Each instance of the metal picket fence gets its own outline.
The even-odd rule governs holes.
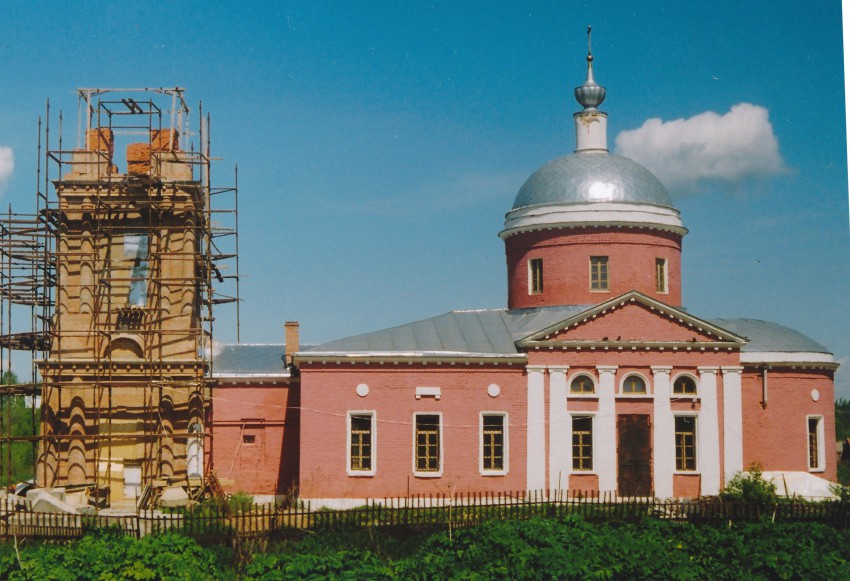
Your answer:
[[[584,495],[550,494],[539,491],[514,491],[498,493],[431,494],[397,498],[370,499],[361,506],[345,509],[329,509],[315,506],[309,502],[298,502],[290,506],[260,505],[235,514],[221,505],[200,505],[191,510],[177,512],[143,511],[126,515],[101,514],[87,515],[37,513],[18,510],[13,506],[0,504],[0,538],[33,538],[53,540],[78,538],[95,529],[137,537],[169,531],[179,532],[204,543],[225,543],[235,539],[274,538],[310,531],[346,528],[379,527],[443,528],[456,529],[474,526],[490,520],[527,520],[535,517],[558,518],[575,515],[591,522],[639,521],[650,516],[671,521],[713,525],[769,519],[775,522],[813,521],[844,529],[850,525],[850,504],[837,502],[809,502],[797,499],[789,499],[774,503],[743,503],[714,500],[664,500],[644,498],[619,498],[612,495]]]

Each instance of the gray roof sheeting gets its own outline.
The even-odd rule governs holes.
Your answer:
[[[425,353],[448,353],[468,355],[517,355],[516,342],[535,333],[592,308],[595,305],[566,305],[562,306],[511,310],[501,309],[454,311],[431,318],[391,328],[341,339],[303,350],[304,355],[323,353],[355,354],[374,353],[416,354]],[[830,353],[826,348],[801,333],[778,324],[751,319],[704,319],[708,322],[750,340],[741,350],[751,352],[801,352]]]
[[[750,340],[741,350],[748,352],[788,352],[821,353],[832,354],[827,348],[801,333],[793,329],[771,322],[753,319],[706,319],[710,322],[741,336],[745,337]]]
[[[285,344],[224,344],[213,355],[213,371],[215,375],[284,373],[284,358]]]
[[[391,328],[333,341],[310,349],[305,352],[359,353],[370,352],[396,352],[400,353],[419,352],[498,354],[513,354],[517,353],[512,336],[505,323],[503,316],[505,310],[477,310],[475,311],[455,311],[431,318]]]
[[[499,355],[513,355],[519,353],[514,342],[588,309],[584,304],[514,310],[496,309],[461,311],[454,311],[435,317],[391,328],[342,339],[317,346],[303,352],[340,353],[367,353],[371,352],[392,353],[445,353]]]

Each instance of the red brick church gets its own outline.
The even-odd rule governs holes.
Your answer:
[[[663,184],[644,167],[607,151],[606,114],[599,110],[606,90],[593,80],[592,57],[588,55],[587,81],[574,92],[582,110],[575,114],[576,152],[549,162],[532,174],[518,192],[501,232],[507,260],[507,308],[454,312],[297,351],[297,332],[288,333],[286,345],[227,345],[216,358],[211,450],[212,467],[229,490],[281,495],[289,492],[331,506],[358,504],[364,499],[413,494],[523,490],[610,492],[623,496],[688,497],[716,494],[731,476],[754,463],[813,489],[836,477],[836,460],[827,447],[834,441],[833,376],[837,366],[828,350],[802,334],[778,324],[752,319],[707,319],[683,308],[681,253],[686,229]]]

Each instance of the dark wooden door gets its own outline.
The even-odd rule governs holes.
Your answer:
[[[618,428],[618,496],[631,496],[648,497],[652,496],[651,457],[651,436],[649,415],[643,414],[624,414],[618,416],[617,424]]]

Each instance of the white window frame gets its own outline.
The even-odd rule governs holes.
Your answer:
[[[347,414],[346,429],[346,450],[345,454],[346,468],[346,472],[348,476],[357,477],[368,477],[376,475],[377,463],[377,414],[376,410],[349,410]],[[353,470],[351,467],[351,435],[352,427],[351,425],[352,417],[356,415],[371,415],[371,470]]]
[[[584,371],[579,371],[570,376],[567,383],[567,398],[589,398],[598,399],[598,382],[596,377],[591,373]],[[584,376],[589,378],[593,386],[593,390],[592,393],[581,393],[572,391],[572,382],[580,376]]]
[[[656,257],[655,264],[655,268],[656,292],[660,294],[669,294],[669,279],[668,266],[669,262],[667,258],[660,257]],[[663,289],[658,289],[658,269],[659,261],[663,262]]]
[[[430,411],[426,412],[414,412],[413,417],[411,434],[412,438],[412,471],[414,476],[424,478],[438,478],[442,477],[444,469],[444,450],[445,446],[443,425],[444,425],[442,412]],[[439,469],[436,471],[419,471],[417,468],[417,460],[416,451],[417,443],[416,439],[417,431],[417,425],[416,420],[417,416],[430,416],[428,415],[438,416],[439,420],[439,429],[438,433],[439,443]]]
[[[575,412],[570,414],[569,439],[570,456],[569,465],[569,472],[575,474],[588,475],[597,474],[597,449],[596,440],[597,436],[596,421],[596,412]],[[591,461],[592,467],[588,470],[579,470],[574,468],[573,437],[574,419],[577,417],[589,417],[591,421]]]
[[[674,437],[673,444],[673,462],[674,474],[691,475],[700,474],[700,436],[699,432],[700,428],[699,414],[695,412],[689,413],[682,413],[676,412],[673,416],[673,433]],[[678,447],[677,449],[675,422],[678,417],[686,417],[694,419],[694,470],[679,470],[677,466],[676,456]]]
[[[815,414],[806,416],[806,446],[807,468],[809,472],[816,472],[820,473],[825,471],[826,457],[824,426],[824,416]],[[817,421],[817,435],[818,455],[816,467],[811,467],[811,459],[808,439],[809,437],[809,421],[813,419]]]
[[[694,374],[686,372],[676,374],[671,380],[670,387],[670,393],[671,399],[679,399],[684,398],[688,399],[699,398],[700,394],[700,381]],[[675,392],[675,381],[684,376],[689,378],[694,381],[696,389],[696,393],[692,394],[678,393]]]
[[[535,257],[533,258],[529,258],[527,263],[528,281],[528,295],[538,295],[543,293],[544,285],[543,257]],[[540,289],[536,291],[534,283],[534,272],[533,263],[538,260],[540,264]]]
[[[479,473],[483,476],[503,476],[508,474],[509,470],[509,446],[508,413],[501,411],[483,411],[479,413]],[[503,468],[497,470],[489,469],[485,469],[484,464],[484,416],[498,416],[502,418],[503,442]]]
[[[651,384],[647,377],[643,374],[638,372],[628,372],[620,379],[619,386],[618,397],[631,397],[642,398],[653,397],[653,393]],[[626,380],[632,376],[638,376],[643,380],[646,388],[646,392],[625,392],[624,387]]]
[[[610,293],[611,285],[610,255],[594,255],[589,257],[588,263],[589,283],[589,290],[593,293]],[[594,288],[593,274],[594,259],[604,259],[605,269],[605,284],[604,288]]]

